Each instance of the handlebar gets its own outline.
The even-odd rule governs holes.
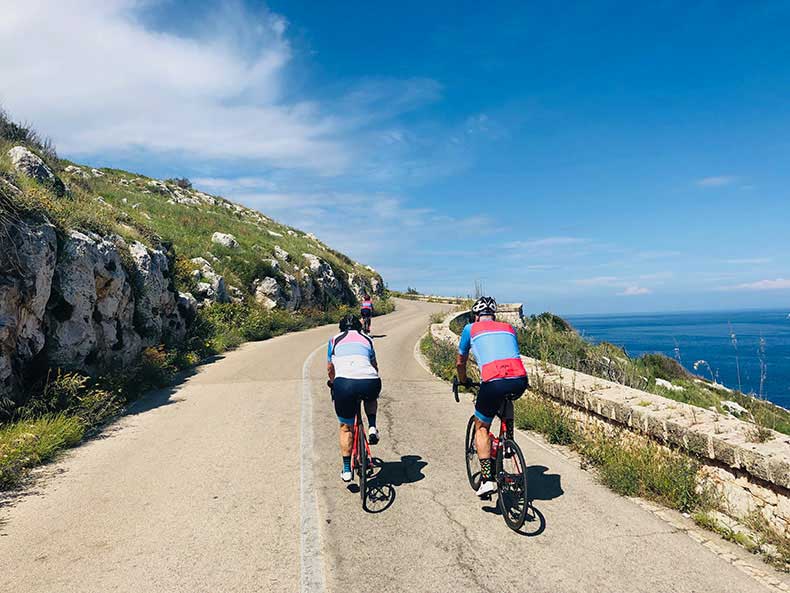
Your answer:
[[[459,388],[461,385],[469,387],[475,387],[479,388],[481,384],[478,382],[473,382],[469,381],[463,385],[459,382],[457,377],[453,378],[452,388],[454,396],[456,402],[460,402],[459,393]]]

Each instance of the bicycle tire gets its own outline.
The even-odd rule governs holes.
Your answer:
[[[514,531],[518,531],[524,524],[529,507],[526,464],[522,451],[516,442],[511,439],[505,439],[500,445],[496,461],[496,477],[498,490],[498,505],[506,524]],[[515,472],[506,471],[505,460],[513,461],[513,468]],[[512,454],[508,458],[504,457],[508,451]]]
[[[360,429],[358,435],[358,455],[359,459],[358,472],[360,494],[363,508],[365,507],[367,494],[367,489],[368,467],[369,461],[367,455],[367,445],[364,430],[364,425],[360,424]]]
[[[467,476],[469,483],[473,490],[478,491],[482,480],[482,472],[477,454],[475,443],[475,416],[471,416],[467,426],[465,440],[465,452]]]

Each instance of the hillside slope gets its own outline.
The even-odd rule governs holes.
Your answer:
[[[257,211],[193,189],[187,180],[158,180],[119,170],[93,168],[58,159],[53,150],[30,130],[13,123],[0,113],[0,419],[30,399],[33,384],[46,391],[50,369],[65,369],[95,376],[134,366],[147,348],[178,352],[181,359],[178,367],[246,339],[257,339],[324,321],[355,304],[364,292],[382,296],[385,285],[377,272],[328,247],[312,235],[276,222]],[[55,410],[64,406],[54,405],[45,408]]]

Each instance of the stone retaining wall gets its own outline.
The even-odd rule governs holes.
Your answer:
[[[532,385],[539,386],[541,392],[575,411],[645,436],[658,442],[684,451],[701,462],[703,475],[720,491],[725,512],[736,519],[744,519],[758,511],[779,532],[790,536],[790,437],[774,431],[767,442],[754,442],[755,425],[727,415],[672,400],[589,375],[522,356]],[[442,323],[430,326],[433,338],[457,344],[459,337],[450,330],[450,322],[463,313],[451,313]]]

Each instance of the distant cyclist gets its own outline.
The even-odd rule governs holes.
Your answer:
[[[496,321],[497,303],[492,297],[481,297],[473,305],[474,322],[466,325],[461,335],[456,365],[459,383],[466,384],[470,382],[467,376],[467,363],[470,350],[480,370],[481,384],[475,406],[475,444],[481,467],[482,482],[476,494],[481,497],[497,490],[492,465],[489,435],[489,429],[493,419],[504,403],[508,429],[512,430],[513,407],[512,400],[519,398],[529,386],[526,371],[521,359],[515,329],[510,324]]]
[[[362,300],[361,305],[361,316],[363,320],[364,326],[366,333],[370,332],[371,319],[373,315],[373,303],[369,294],[365,293]]]
[[[348,315],[341,320],[339,325],[341,332],[329,340],[327,358],[327,370],[336,414],[340,423],[340,446],[343,464],[341,479],[348,483],[352,480],[351,457],[353,442],[353,429],[359,401],[363,400],[369,427],[369,444],[377,444],[379,440],[379,432],[376,425],[377,399],[380,393],[382,384],[379,375],[375,352],[371,338],[362,333],[360,320],[355,315]]]

